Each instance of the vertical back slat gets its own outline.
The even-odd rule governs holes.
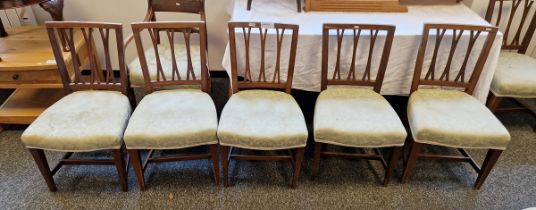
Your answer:
[[[259,76],[257,81],[264,82],[266,82],[266,69],[265,58],[266,44],[266,40],[268,32],[268,29],[265,29],[259,28],[259,32],[261,44],[261,61],[259,73]]]
[[[443,30],[437,29],[435,44],[433,53],[430,66],[427,73],[425,78],[428,79],[434,80],[435,78],[436,63],[437,61],[438,55],[443,38],[447,30]]]
[[[334,80],[336,79],[340,80],[341,78],[340,66],[341,60],[342,44],[345,31],[344,29],[338,29],[336,30],[337,34],[337,54],[335,68],[332,79]]]
[[[110,30],[108,29],[99,28],[99,33],[101,37],[104,47],[105,60],[106,64],[106,74],[104,82],[109,83],[113,82],[113,72],[110,54],[109,38],[109,34]]]
[[[246,28],[242,28],[244,36],[245,57],[245,80],[248,81],[252,81],[251,74],[250,55],[250,39],[252,27],[247,27],[247,31],[246,33]]]
[[[169,43],[171,53],[172,69],[172,76],[171,80],[175,80],[176,78],[180,80],[181,76],[179,71],[178,66],[176,59],[175,48],[174,35],[174,31],[167,30],[165,31],[168,39],[168,43]]]
[[[273,82],[281,83],[280,75],[281,67],[281,52],[283,44],[284,36],[285,32],[285,28],[281,29],[276,29],[277,42],[276,55],[276,63],[272,81]]]
[[[357,30],[354,26],[353,33],[353,44],[352,57],[349,72],[347,78],[347,80],[355,80],[356,76],[355,75],[356,69],[357,51],[361,34],[361,29],[357,27]]]
[[[370,77],[371,71],[372,62],[374,51],[375,46],[377,35],[378,37],[379,30],[370,30],[370,41],[369,50],[366,67],[363,76],[362,80],[371,80],[371,75]]]
[[[449,81],[449,77],[452,63],[454,59],[454,57],[459,41],[461,38],[464,32],[464,30],[460,30],[458,34],[458,30],[452,30],[453,34],[451,46],[447,60],[447,63],[441,76],[439,80],[444,80]]]

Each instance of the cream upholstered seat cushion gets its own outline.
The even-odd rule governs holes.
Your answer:
[[[207,93],[194,89],[181,89],[179,90],[164,90],[151,93],[143,98],[132,115],[125,133],[124,138],[125,143],[128,149],[177,149],[218,143],[216,134],[218,125],[216,109],[211,97]]]
[[[291,95],[283,92],[267,90],[244,90],[232,95],[223,110],[220,119],[218,130],[218,137],[221,145],[250,149],[263,150],[273,150],[305,147],[307,141],[308,133],[303,114],[297,103]]]
[[[170,45],[162,43],[158,45],[159,56],[165,76],[168,80],[172,78],[172,57]],[[134,87],[141,87],[145,85],[143,73],[139,59],[139,57],[137,57],[128,64],[131,84]],[[174,44],[175,58],[181,78],[187,78],[187,54],[186,45],[182,44]],[[155,51],[152,47],[145,50],[145,55],[149,71],[150,80],[156,81],[157,77],[157,61],[155,55]],[[200,79],[201,75],[200,49],[199,45],[191,45],[190,50],[193,68],[196,79]]]
[[[319,142],[351,147],[398,147],[404,145],[407,134],[405,129],[397,114],[387,101],[380,95],[372,90],[352,87],[333,87],[321,92],[316,102],[314,120],[314,125],[315,141]]]
[[[427,89],[420,89],[411,94],[408,104],[408,117],[413,137],[416,142],[442,146],[461,148],[495,149],[504,150],[510,141],[510,134],[497,118],[486,107],[473,97],[464,92],[453,90]]]
[[[122,136],[131,112],[130,102],[126,96],[119,92],[113,91],[77,91],[64,97],[44,111],[24,132],[21,138],[24,144],[29,148],[62,151],[80,152],[101,150],[106,149],[119,149],[122,144]]]
[[[501,52],[498,64],[491,86],[491,90],[494,95],[502,97],[534,98],[536,98],[536,59],[526,55],[513,52]]]

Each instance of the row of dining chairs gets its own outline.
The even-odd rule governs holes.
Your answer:
[[[308,134],[304,116],[294,98],[290,96],[299,27],[295,25],[233,22],[229,23],[231,59],[231,96],[224,108],[218,121],[216,110],[209,93],[210,86],[206,55],[206,30],[204,21],[189,22],[171,22],[133,23],[132,28],[145,88],[148,94],[136,106],[129,77],[136,69],[127,67],[124,57],[122,24],[85,22],[46,22],[50,39],[67,95],[49,108],[26,129],[21,138],[33,157],[50,190],[56,191],[53,175],[64,165],[79,164],[103,164],[116,166],[122,190],[127,191],[127,176],[123,148],[127,150],[141,191],[145,188],[144,174],[147,164],[183,160],[208,159],[212,161],[215,182],[219,184],[220,158],[224,179],[224,185],[229,187],[228,168],[229,160],[268,160],[293,162],[292,186],[297,187]],[[440,24],[426,24],[417,57],[407,116],[411,133],[408,139],[404,125],[388,102],[379,94],[388,63],[395,27],[383,25],[345,24],[324,24],[323,29],[322,90],[315,105],[314,130],[315,151],[312,174],[317,175],[321,157],[336,157],[379,160],[386,168],[384,184],[388,183],[405,144],[410,150],[405,162],[402,183],[407,182],[417,159],[443,159],[468,162],[479,172],[475,187],[479,189],[510,140],[509,133],[487,108],[471,96],[495,39],[498,29],[494,27]],[[259,68],[251,68],[250,53],[240,54],[237,49],[238,36],[243,37],[245,51],[249,52],[251,36],[258,36],[263,47],[270,37],[275,38],[276,60],[271,72],[265,65],[264,46]],[[454,56],[437,56],[442,44],[448,43],[452,53],[462,46],[457,44],[463,38],[468,38],[463,64],[475,60],[475,65],[464,65],[459,69],[435,66],[443,58],[452,63]],[[183,149],[208,145],[210,154],[167,157],[153,157],[153,150]],[[112,150],[113,160],[79,160],[71,158],[72,153]],[[420,150],[425,144],[459,149],[463,156],[452,156],[425,154]],[[341,58],[344,38],[350,38],[352,58],[362,54],[366,57],[364,65],[357,65],[357,59],[351,59],[350,65],[343,65]],[[327,151],[322,148],[326,144],[355,148],[374,148],[375,154],[353,154]],[[50,170],[44,150],[68,152],[57,166]],[[489,150],[482,167],[478,166],[465,150],[467,148]],[[235,153],[233,149],[260,151],[289,151],[289,155],[262,156]],[[387,162],[378,148],[394,148]],[[288,66],[282,66],[282,49],[288,47]],[[88,43],[84,49],[78,49],[73,46],[78,38]],[[112,61],[115,57],[119,66],[119,75],[112,71]],[[102,44],[104,59],[100,59],[96,49],[98,43]],[[330,49],[335,49],[335,65],[330,65]],[[432,55],[432,66],[424,67],[426,55]],[[454,35],[449,42],[441,41],[447,33]],[[383,49],[380,57],[373,56],[374,49]],[[90,71],[83,71],[80,67],[86,60]],[[358,47],[367,41],[370,47],[363,51]],[[140,157],[143,150],[150,150],[144,160]],[[421,88],[425,86],[448,87],[444,89]],[[194,56],[199,56],[199,64],[193,64]],[[380,63],[376,70],[372,69],[376,60]],[[67,56],[71,56],[73,62],[65,62]],[[245,66],[239,68],[239,61],[245,61]],[[479,42],[482,47],[472,48]],[[194,48],[194,40],[200,44]],[[102,66],[98,60],[106,61]],[[218,148],[222,151],[219,159]],[[115,51],[112,41],[116,41]]]

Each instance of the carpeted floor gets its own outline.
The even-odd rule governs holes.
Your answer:
[[[278,162],[231,162],[232,186],[228,188],[214,185],[209,161],[196,161],[151,165],[146,173],[147,179],[147,188],[144,193],[138,190],[132,168],[129,172],[129,192],[124,193],[120,191],[115,168],[111,166],[75,166],[62,168],[55,177],[59,192],[50,193],[30,155],[21,143],[19,139],[24,127],[12,126],[0,134],[0,209],[186,209],[452,209],[520,209],[536,206],[536,134],[532,129],[536,124],[536,120],[527,114],[513,114],[500,117],[511,133],[513,141],[504,153],[482,189],[478,191],[471,189],[477,175],[468,164],[419,161],[409,183],[403,186],[399,182],[401,165],[389,186],[384,187],[379,183],[384,172],[379,162],[330,159],[322,159],[319,177],[313,180],[310,175],[312,152],[309,146],[303,166],[300,186],[296,189],[289,188],[291,169],[290,163]],[[295,93],[310,123],[315,96],[311,93]],[[220,111],[224,104],[227,88],[222,80],[215,79],[214,88],[215,101]],[[404,100],[400,96],[391,98],[395,107],[400,110],[405,110]],[[482,161],[485,151],[470,151],[478,161]],[[48,153],[51,166],[62,154],[57,153]],[[452,153],[449,149],[429,148],[428,150],[441,153]],[[109,153],[83,154],[83,156],[108,157]]]

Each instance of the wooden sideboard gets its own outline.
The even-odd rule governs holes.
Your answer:
[[[0,89],[16,89],[0,107],[0,124],[29,124],[49,106],[64,96],[63,86],[61,80],[52,51],[46,29],[42,26],[27,26],[8,29],[9,36],[4,38],[0,38]],[[83,38],[77,38],[76,48],[81,49],[77,52],[85,52],[86,45]],[[64,52],[66,63],[71,63],[72,59],[69,52]],[[78,55],[83,64],[87,59],[87,55]]]

